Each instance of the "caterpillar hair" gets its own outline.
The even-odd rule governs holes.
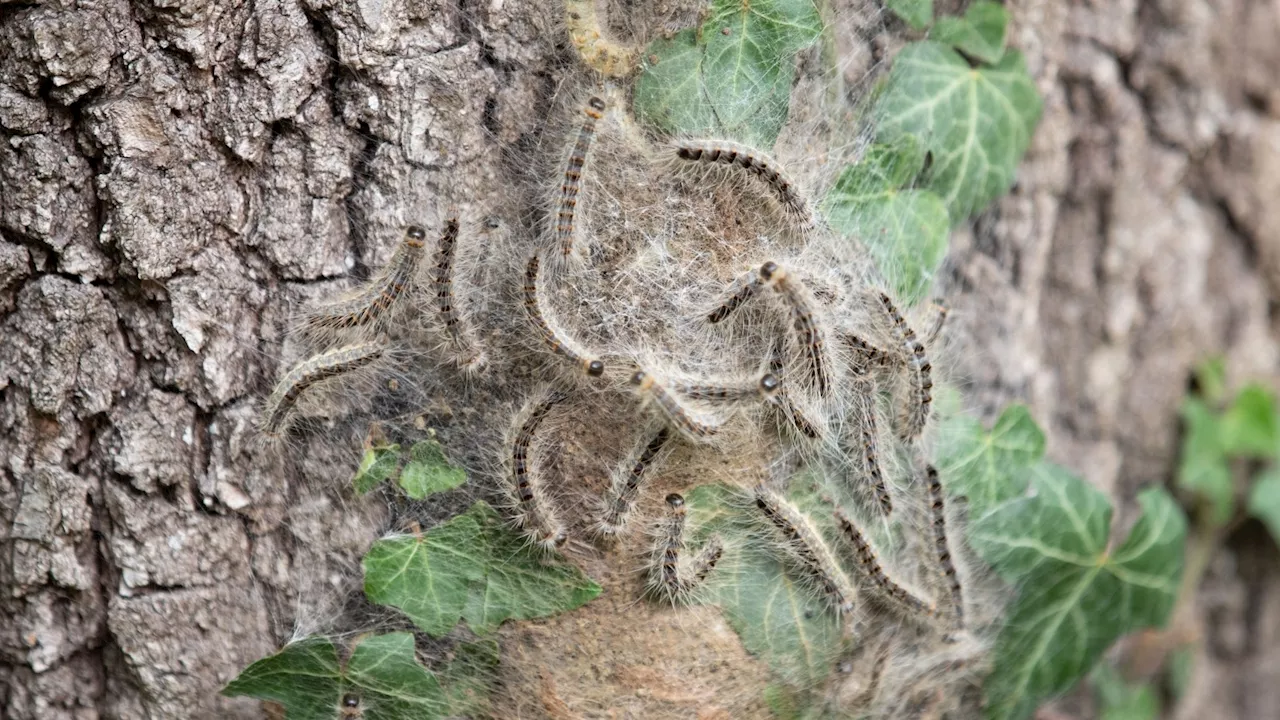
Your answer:
[[[597,526],[597,532],[602,536],[611,538],[620,535],[624,530],[634,507],[637,496],[646,473],[654,465],[670,438],[669,428],[663,427],[650,437],[642,441],[630,455],[626,461],[614,471],[604,504],[604,513]]]
[[[584,112],[586,116],[581,126],[576,140],[568,159],[561,187],[557,213],[556,236],[562,258],[568,259],[574,251],[575,216],[583,171],[596,129],[596,123],[602,118],[606,105],[600,97],[592,96],[587,102]]]
[[[680,565],[685,543],[684,537],[687,511],[683,497],[675,492],[665,497],[669,515],[662,521],[662,530],[654,554],[655,561],[649,587],[674,604],[699,586],[716,566],[723,554],[724,548],[718,536],[712,536],[691,562],[687,571],[682,571]]]
[[[712,324],[720,323],[727,318],[749,299],[754,296],[761,286],[761,281],[758,273],[753,271],[736,280],[732,289],[719,304],[716,308],[707,315],[707,321]]]
[[[861,573],[874,587],[882,599],[909,618],[933,619],[937,613],[935,607],[890,578],[885,572],[872,548],[858,528],[841,509],[837,508],[833,512],[841,529],[854,546],[856,563]]]
[[[706,442],[719,431],[721,422],[711,416],[699,414],[682,404],[673,393],[644,371],[638,371],[631,377],[631,383],[646,398],[652,400],[672,427],[693,442]]]
[[[527,265],[523,290],[524,308],[539,338],[553,353],[566,359],[578,366],[590,377],[600,377],[604,371],[603,361],[582,351],[564,332],[556,332],[542,308],[538,291],[540,276],[540,255],[534,254]]]
[[[425,232],[421,227],[412,225],[405,229],[405,235],[383,273],[350,298],[318,308],[310,313],[306,321],[307,328],[313,332],[320,330],[342,330],[379,324],[388,312],[399,300],[412,283],[424,252],[425,244]]]
[[[784,390],[779,390],[772,399],[792,428],[801,435],[812,440],[816,440],[822,438],[822,430],[806,414],[796,403],[789,393]]]
[[[465,369],[480,370],[485,363],[485,356],[476,346],[474,341],[464,326],[455,306],[453,287],[453,268],[459,230],[459,223],[457,217],[451,217],[446,222],[445,229],[440,238],[433,278],[437,306],[447,335],[454,348],[459,354],[460,363]]]
[[[949,545],[946,528],[946,512],[943,488],[936,468],[932,465],[926,465],[926,483],[928,487],[936,552],[939,564],[946,578],[958,629],[963,627],[965,622],[962,589]]]
[[[802,284],[776,263],[770,260],[759,268],[760,279],[776,290],[784,299],[790,310],[793,327],[819,396],[826,397],[829,391],[830,379],[826,358],[823,334],[815,317],[813,309]]]
[[[725,403],[732,403],[771,398],[780,390],[780,380],[772,373],[765,373],[759,379],[720,384],[692,383],[672,383],[672,389],[689,399]]]
[[[890,297],[881,291],[879,298],[882,306],[891,319],[894,334],[900,345],[906,352],[912,387],[911,400],[906,406],[901,429],[899,435],[903,440],[910,441],[919,437],[923,431],[928,420],[932,401],[932,367],[926,356],[924,346],[918,340],[914,331],[905,321]]]
[[[675,146],[675,154],[678,159],[692,163],[721,164],[738,167],[757,176],[770,188],[785,211],[794,218],[798,230],[803,234],[815,228],[814,215],[809,204],[800,194],[794,181],[782,170],[777,162],[766,154],[743,144],[730,141],[706,139],[679,140]]]
[[[514,430],[509,449],[510,464],[509,468],[511,485],[515,495],[517,523],[538,546],[548,550],[560,547],[567,540],[567,534],[563,525],[557,517],[531,461],[531,449],[535,433],[554,407],[565,400],[567,396],[563,391],[553,390],[531,399],[517,415],[513,424]]]
[[[755,502],[768,521],[783,534],[786,540],[786,546],[805,568],[817,578],[825,593],[840,613],[846,615],[852,613],[858,596],[855,589],[817,531],[803,514],[788,502],[762,484],[754,489]]]
[[[930,307],[933,314],[933,321],[928,332],[926,333],[924,341],[925,345],[933,345],[941,334],[949,314],[950,308],[942,298],[935,298],[931,303]]]
[[[858,371],[863,373],[867,368],[872,366],[885,367],[893,365],[898,361],[898,357],[890,351],[878,347],[855,335],[849,334],[844,334],[840,337],[852,351]]]
[[[309,358],[292,367],[278,383],[265,404],[262,416],[262,431],[269,436],[278,436],[286,425],[292,411],[300,397],[315,384],[365,367],[380,358],[388,348],[384,337],[376,341],[359,343],[340,347]]]

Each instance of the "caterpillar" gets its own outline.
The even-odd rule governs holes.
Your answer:
[[[816,319],[812,308],[800,282],[792,278],[790,274],[772,260],[763,264],[759,270],[760,278],[779,293],[784,299],[790,310],[793,327],[819,396],[826,397],[829,391],[830,379],[826,361],[824,335]]]
[[[707,315],[707,321],[712,324],[718,324],[727,318],[748,300],[753,297],[761,286],[761,281],[758,273],[752,272],[734,282],[735,289],[726,296],[715,309]]]
[[[878,443],[879,436],[876,418],[876,399],[874,393],[874,387],[867,379],[858,379],[854,385],[855,393],[859,395],[860,412],[861,440],[863,459],[863,472],[877,500],[877,505],[884,516],[889,516],[893,510],[892,497],[888,491],[879,462]]]
[[[267,435],[274,436],[280,433],[297,401],[309,388],[322,381],[363,368],[380,358],[388,348],[384,337],[376,341],[358,343],[337,348],[309,358],[292,367],[279,382],[266,402],[263,412],[262,429]]]
[[[860,531],[843,511],[836,507],[834,514],[839,526],[854,546],[856,563],[864,576],[877,590],[882,598],[909,617],[934,618],[937,608],[906,589],[889,577],[885,572],[872,548]]]
[[[763,485],[758,485],[754,491],[756,505],[770,523],[782,533],[786,540],[788,548],[807,570],[817,578],[826,595],[841,614],[849,614],[853,611],[857,597],[855,589],[819,534],[799,510]]]
[[[730,141],[707,139],[689,139],[676,142],[675,155],[680,160],[693,163],[718,163],[738,167],[757,176],[770,188],[783,208],[795,219],[798,229],[803,233],[815,228],[815,218],[808,202],[801,196],[794,181],[782,170],[777,162],[766,154],[743,144]]]
[[[670,430],[664,426],[651,437],[643,441],[622,465],[615,471],[606,497],[604,514],[598,524],[598,533],[606,537],[615,537],[623,531],[634,506],[637,494],[646,473],[656,461],[670,438]]]
[[[939,564],[947,581],[957,625],[962,629],[964,624],[964,610],[962,589],[949,545],[946,529],[946,512],[943,488],[936,468],[932,465],[926,465],[926,482],[930,499],[930,505],[936,552]]]
[[[575,144],[570,152],[561,187],[557,214],[556,235],[562,258],[567,259],[573,254],[574,245],[575,217],[582,176],[595,132],[596,123],[602,118],[606,106],[601,98],[594,96],[588,99],[584,112],[586,116],[580,128]]]
[[[905,409],[903,422],[899,435],[903,440],[910,441],[919,437],[928,421],[932,400],[932,392],[933,384],[931,374],[932,367],[926,356],[924,346],[919,342],[913,329],[909,327],[890,297],[881,291],[879,298],[882,306],[890,318],[894,334],[907,355],[907,362],[912,384],[912,399]]]
[[[510,479],[515,496],[517,511],[517,524],[526,531],[538,546],[548,550],[560,547],[567,539],[567,532],[555,513],[553,506],[545,495],[543,484],[534,471],[530,458],[532,445],[536,431],[554,407],[565,400],[567,396],[563,391],[552,390],[534,398],[517,414],[513,424],[514,430],[508,451]]]
[[[387,313],[399,300],[411,284],[424,253],[425,243],[425,232],[420,226],[412,225],[406,228],[404,237],[383,273],[350,298],[318,308],[309,315],[306,322],[309,330],[342,330],[371,325],[382,321]]]
[[[437,306],[448,337],[455,349],[460,353],[461,365],[465,368],[479,370],[485,363],[484,354],[476,348],[455,307],[453,288],[453,267],[459,229],[459,223],[457,217],[451,217],[446,222],[445,229],[440,239],[433,276],[433,281]]]
[[[523,290],[524,307],[529,318],[532,323],[539,338],[553,353],[562,357],[579,366],[589,377],[600,377],[604,371],[603,361],[583,351],[566,335],[553,327],[542,310],[538,289],[540,269],[540,255],[534,254],[527,265]]]
[[[685,544],[684,537],[687,511],[683,497],[677,493],[671,493],[665,498],[669,513],[664,521],[654,553],[656,562],[650,585],[673,603],[700,585],[715,567],[723,555],[724,549],[718,536],[712,536],[691,562],[687,570],[682,572],[680,563]]]
[[[721,423],[712,417],[696,413],[684,405],[665,387],[644,371],[638,371],[631,377],[631,383],[640,393],[653,401],[670,424],[685,437],[695,442],[705,442],[719,431]]]
[[[672,389],[690,399],[723,403],[741,402],[760,398],[768,399],[774,396],[780,388],[780,380],[772,373],[766,373],[757,380],[742,382],[720,384],[694,383],[672,383]]]

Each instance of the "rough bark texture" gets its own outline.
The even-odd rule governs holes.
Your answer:
[[[257,703],[217,696],[220,686],[291,633],[295,603],[334,574],[352,574],[378,507],[338,506],[323,493],[300,493],[251,445],[254,403],[276,371],[287,308],[330,290],[337,278],[386,261],[401,224],[438,213],[437,188],[477,198],[502,187],[502,145],[535,136],[568,55],[556,4],[530,0],[399,3],[314,0],[11,3],[0,0],[0,489],[0,714],[10,718],[257,717]],[[1232,376],[1275,379],[1279,351],[1273,306],[1280,288],[1280,89],[1273,76],[1280,63],[1280,5],[1253,0],[1066,3],[1017,0],[1012,43],[1026,51],[1047,109],[1015,191],[952,240],[953,301],[971,353],[961,360],[976,404],[987,413],[1024,398],[1050,434],[1050,453],[1131,507],[1136,488],[1167,481],[1176,457],[1176,410],[1193,363],[1212,352],[1226,352]],[[1214,565],[1202,603],[1206,652],[1185,717],[1280,717],[1280,585],[1275,546],[1252,532]],[[341,481],[349,466],[308,447],[302,473],[317,483]]]

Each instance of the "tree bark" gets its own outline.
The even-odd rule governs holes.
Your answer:
[[[0,713],[9,718],[259,717],[257,702],[219,697],[219,687],[291,636],[298,604],[356,568],[382,509],[293,485],[278,459],[253,448],[255,405],[277,373],[290,306],[331,292],[340,278],[386,262],[402,227],[448,195],[469,197],[480,213],[513,176],[502,149],[537,137],[564,66],[571,61],[557,4],[526,0],[419,4],[309,0],[14,3],[0,0],[0,447]],[[955,233],[947,266],[971,403],[990,418],[1007,402],[1026,400],[1050,436],[1050,454],[1114,496],[1124,518],[1139,487],[1168,482],[1177,456],[1177,409],[1193,365],[1212,352],[1226,353],[1231,377],[1276,379],[1280,249],[1280,89],[1279,4],[1245,0],[1084,3],[1014,0],[1011,44],[1024,50],[1047,104],[1013,194]],[[1214,564],[1200,605],[1207,641],[1186,717],[1279,717],[1280,599],[1275,545],[1248,528]],[[299,452],[308,487],[339,487],[351,469],[323,447]],[[618,3],[611,17],[647,12],[647,4]],[[618,25],[620,32],[659,25],[647,18]]]

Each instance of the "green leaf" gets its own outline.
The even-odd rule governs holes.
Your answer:
[[[481,500],[464,513],[433,529],[422,537],[393,537],[376,542],[363,560],[366,594],[372,602],[399,608],[422,630],[434,636],[442,636],[463,618],[475,633],[487,633],[505,620],[544,617],[577,608],[599,595],[602,589],[570,564],[548,564],[535,548],[504,524],[495,511]]]
[[[725,136],[766,149],[771,148],[787,118],[790,89],[795,70],[792,56],[815,41],[822,30],[821,18],[812,0],[716,0],[700,31],[686,30],[669,39],[659,38],[643,53],[647,60],[636,83],[634,109],[637,118],[670,133]]]
[[[815,596],[810,584],[758,539],[762,530],[759,519],[742,501],[741,491],[718,485],[703,485],[685,495],[690,514],[690,547],[697,548],[712,533],[719,534],[727,549],[717,571],[708,578],[705,595],[699,599],[719,606],[748,651],[759,656],[785,681],[803,687],[811,686],[829,675],[841,646],[841,623],[825,601]]]
[[[902,136],[892,144],[878,144],[871,146],[862,161],[844,170],[826,197],[824,211],[832,228],[859,238],[871,253],[878,267],[894,286],[899,297],[908,305],[916,303],[926,295],[939,265],[945,256],[950,222],[945,205],[935,193],[926,190],[900,189],[917,176],[923,164],[923,149],[912,136]]]
[[[465,717],[492,717],[490,695],[496,681],[500,658],[500,646],[495,640],[482,639],[475,642],[461,643],[455,647],[453,659],[439,674],[446,688],[452,715]]]
[[[1224,451],[1230,455],[1267,459],[1275,458],[1280,446],[1280,429],[1276,426],[1280,418],[1277,414],[1275,396],[1266,388],[1252,383],[1240,392],[1226,412],[1222,421],[1222,438]]]
[[[904,134],[917,136],[934,158],[924,184],[943,198],[953,223],[962,221],[1010,188],[1015,170],[1027,147],[1043,106],[1020,53],[1011,50],[994,66],[974,69],[953,49],[937,42],[926,41],[908,45],[895,58],[876,112],[880,140],[890,140]]]
[[[433,439],[417,442],[411,447],[410,458],[400,475],[399,484],[412,499],[422,499],[432,494],[453,489],[463,484],[467,480],[465,471],[449,464],[439,443]]]
[[[1221,356],[1215,356],[1201,363],[1195,370],[1199,396],[1212,406],[1219,406],[1226,398],[1226,373],[1225,358]]]
[[[1196,398],[1189,398],[1183,401],[1181,413],[1184,424],[1184,434],[1177,477],[1178,487],[1192,493],[1208,506],[1209,521],[1217,526],[1225,525],[1234,513],[1234,488],[1230,468],[1226,459],[1221,418],[1204,402]]]
[[[1108,548],[1112,510],[1104,495],[1063,469],[1043,463],[1034,470],[1030,495],[1004,504],[972,524],[969,539],[976,551],[1005,579],[1018,585],[1020,594],[1009,609],[995,646],[993,671],[985,684],[989,718],[1027,718],[1042,699],[1068,690],[1118,637],[1135,630],[1165,623],[1173,606],[1182,569],[1186,521],[1177,505],[1163,489],[1148,489],[1137,496],[1143,513],[1120,548]]]
[[[1043,457],[1046,438],[1024,405],[1014,405],[1005,409],[989,432],[984,430],[979,422],[959,415],[945,421],[941,428],[942,445],[939,454],[940,474],[949,494],[968,498],[971,517],[980,517],[998,504],[1022,495],[1027,486],[1029,469]]]
[[[222,694],[228,696],[247,696],[276,702],[284,706],[289,720],[308,720],[312,718],[333,718],[337,713],[344,686],[336,648],[327,638],[309,637],[286,646],[276,654],[256,661],[243,671],[222,690]]]
[[[1147,683],[1129,685],[1112,666],[1104,663],[1093,672],[1091,678],[1098,695],[1100,710],[1100,720],[1153,720],[1159,715],[1159,703],[1153,688]]]
[[[1273,467],[1261,475],[1254,483],[1250,491],[1247,505],[1250,515],[1260,520],[1266,525],[1276,542],[1280,544],[1280,468]]]
[[[915,30],[925,29],[933,20],[933,0],[886,0],[885,6]]]
[[[1001,5],[991,2],[979,1],[969,6],[963,18],[949,17],[940,18],[930,34],[930,39],[953,46],[968,56],[989,64],[998,62],[1004,54],[1008,19],[1008,13]]]
[[[276,702],[284,706],[289,720],[330,720],[339,717],[345,695],[357,698],[363,717],[372,720],[426,720],[451,716],[453,712],[435,674],[417,662],[412,633],[394,633],[358,638],[345,668],[341,666],[334,643],[324,637],[310,637],[287,646],[276,654],[255,662],[223,689],[223,695],[252,697]]]
[[[400,445],[392,445],[372,447],[366,450],[352,482],[355,490],[359,494],[365,494],[393,475],[399,465]]]

